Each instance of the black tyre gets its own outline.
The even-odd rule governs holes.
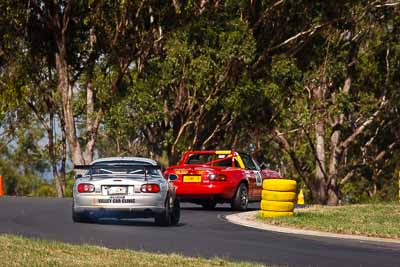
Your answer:
[[[235,194],[234,198],[232,199],[231,206],[233,210],[239,211],[243,211],[247,209],[248,204],[249,200],[248,191],[247,185],[245,183],[241,183],[238,187]]]
[[[89,223],[93,221],[93,219],[87,213],[83,212],[76,212],[74,207],[74,203],[73,201],[72,210],[72,218],[73,222],[80,223]]]
[[[169,196],[167,196],[167,198],[165,202],[165,207],[163,212],[155,214],[155,224],[159,226],[167,226],[171,225],[171,218],[172,220],[171,211],[171,197]]]
[[[177,225],[179,223],[180,217],[180,200],[177,198],[175,198],[173,208],[172,206],[171,219],[171,224],[173,225]]]
[[[94,221],[93,218],[90,217],[90,215],[84,212],[75,212],[73,209],[72,214],[72,219],[74,222],[81,223],[90,223]]]
[[[215,201],[211,200],[207,201],[206,201],[202,203],[201,204],[204,209],[211,210],[215,209],[217,203]]]
[[[76,212],[73,210],[72,211],[72,220],[75,222],[85,222],[84,216],[82,216],[83,214]]]

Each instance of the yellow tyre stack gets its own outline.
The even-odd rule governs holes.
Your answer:
[[[296,181],[287,179],[265,179],[263,182],[262,198],[261,203],[261,208],[260,215],[263,217],[292,216],[293,214],[294,206],[296,199]]]

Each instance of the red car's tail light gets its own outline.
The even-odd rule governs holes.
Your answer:
[[[142,191],[140,192],[147,193],[158,193],[160,190],[160,188],[158,184],[143,184],[140,189]]]
[[[85,183],[81,183],[80,185],[79,183],[77,189],[79,193],[83,193],[94,192],[95,188],[95,186],[91,184]]]
[[[212,181],[227,181],[227,176],[226,176],[222,174],[209,174],[208,177],[209,180]]]

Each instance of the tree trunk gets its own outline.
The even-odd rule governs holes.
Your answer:
[[[327,201],[326,184],[324,180],[315,180],[307,184],[308,188],[310,189],[313,200],[313,203],[323,205],[325,205]]]
[[[54,141],[54,137],[53,133],[54,129],[54,115],[51,111],[50,114],[50,126],[47,130],[48,134],[48,150],[52,167],[53,177],[55,181],[55,185],[57,193],[57,197],[61,198],[64,197],[65,193],[65,185],[61,179],[57,169],[57,164],[55,148]]]
[[[74,1],[70,1],[66,6],[61,20],[58,12],[55,12],[52,21],[55,31],[54,33],[57,46],[57,51],[55,55],[56,67],[58,78],[58,90],[61,97],[62,106],[62,110],[64,121],[66,138],[68,142],[71,159],[74,164],[87,164],[91,162],[93,158],[93,151],[96,143],[97,131],[102,115],[102,110],[94,119],[93,108],[94,110],[93,89],[91,79],[89,81],[87,88],[88,93],[87,96],[87,112],[87,129],[88,137],[84,155],[77,136],[76,128],[73,111],[73,85],[70,79],[67,58],[67,51],[66,34],[71,14],[72,6],[74,5]]]
[[[334,120],[334,124],[332,125],[334,130],[331,136],[330,142],[331,144],[331,148],[329,168],[329,175],[328,194],[328,198],[327,205],[338,205],[339,201],[339,186],[336,181],[337,181],[339,156],[336,152],[340,141],[340,137],[341,133],[340,126],[343,120],[343,116],[342,114],[338,116],[335,116]]]
[[[340,160],[341,154],[338,150],[341,140],[341,127],[343,124],[345,117],[343,113],[338,115],[334,116],[334,122],[332,126],[333,132],[331,138],[331,148],[329,168],[328,200],[327,205],[339,205],[339,194],[340,184],[337,184],[338,172],[338,164]],[[345,95],[349,94],[352,82],[352,75],[354,71],[354,62],[356,62],[356,58],[358,47],[355,43],[353,43],[349,55],[347,69],[347,76],[344,82],[342,91]],[[332,96],[334,103],[336,103],[335,95]]]
[[[334,185],[330,184],[328,190],[328,196],[327,205],[332,206],[337,206],[339,203],[339,187],[338,185]]]
[[[67,55],[66,32],[68,27],[69,15],[67,11],[70,11],[71,7],[70,5],[74,5],[71,1],[65,9],[63,19],[63,24],[60,26],[60,18],[57,11],[52,19],[56,30],[54,34],[55,36],[57,47],[57,51],[55,55],[56,68],[58,76],[58,90],[61,97],[62,106],[65,123],[65,127],[66,135],[72,160],[74,164],[84,164],[84,160],[82,154],[80,145],[76,136],[76,131],[73,113],[73,89],[70,81],[68,69]]]
[[[327,204],[331,206],[335,206],[339,204],[339,193],[340,185],[337,184],[338,168],[338,163],[340,159],[340,153],[338,153],[337,149],[340,144],[341,134],[341,127],[344,121],[344,114],[340,114],[335,116],[334,117],[334,123],[332,126],[334,130],[331,137],[331,150],[329,168],[329,174],[328,195],[328,199]],[[349,94],[350,89],[352,81],[350,74],[349,74],[344,83],[343,89],[343,93],[347,95]],[[336,102],[336,99],[333,100]]]
[[[84,152],[84,159],[85,163],[89,163],[93,160],[94,148],[96,143],[96,139],[97,129],[95,129],[95,119],[96,115],[94,111],[94,93],[93,82],[92,78],[93,74],[91,70],[89,73],[89,78],[86,90],[87,95],[87,99],[86,103],[87,105],[86,118],[86,122],[87,138],[88,142],[86,146],[86,148]]]
[[[329,168],[329,173],[328,196],[328,200],[327,205],[338,205],[339,201],[339,191],[340,187],[337,183],[338,169],[338,163],[340,159],[340,155],[337,152],[337,147],[339,146],[341,133],[340,126],[342,124],[344,116],[341,114],[335,118],[335,125],[333,125],[334,131],[331,137],[331,150]]]
[[[60,176],[62,183],[64,187],[64,191],[65,193],[66,175],[66,170],[67,150],[67,144],[65,128],[65,122],[63,112],[62,114],[62,110],[60,115],[59,113],[59,117],[62,135],[61,136],[61,142],[62,146],[61,153],[61,159]]]
[[[326,204],[327,198],[327,192],[325,178],[325,172],[326,174],[325,165],[325,123],[322,118],[316,123],[316,129],[315,127],[316,135],[316,171],[315,175],[316,185],[316,191],[317,189],[315,201],[319,204]]]
[[[315,129],[316,146],[315,151],[315,161],[316,166],[315,173],[315,187],[316,192],[314,192],[315,197],[315,201],[319,204],[326,204],[327,200],[326,166],[325,151],[325,118],[319,114],[316,116]],[[314,99],[319,103],[322,103],[325,99],[325,86],[322,84],[318,84],[320,85],[315,86],[313,92]],[[316,112],[320,113],[318,108]]]
[[[74,118],[73,114],[72,103],[73,92],[68,76],[67,63],[65,57],[66,57],[65,53],[59,52],[65,50],[65,47],[59,47],[59,51],[56,56],[56,63],[57,71],[59,79],[58,84],[58,89],[61,96],[63,112],[65,117],[65,127],[66,135],[69,146],[70,153],[72,162],[75,164],[85,164],[82,154],[80,145],[76,137],[76,131]]]

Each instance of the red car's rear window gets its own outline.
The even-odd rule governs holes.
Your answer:
[[[216,155],[214,154],[193,154],[189,156],[185,163],[186,164],[204,164],[208,162],[212,161],[216,159]]]
[[[232,158],[227,156],[230,156],[230,154],[222,155],[224,154],[219,154],[219,155],[209,153],[211,154],[193,154],[188,157],[185,163],[186,164],[203,164],[215,166],[226,167],[232,167]],[[227,159],[212,163],[211,162],[216,160],[226,158],[224,157],[228,157]],[[236,159],[234,159],[235,163],[235,167],[239,167],[239,165]]]

